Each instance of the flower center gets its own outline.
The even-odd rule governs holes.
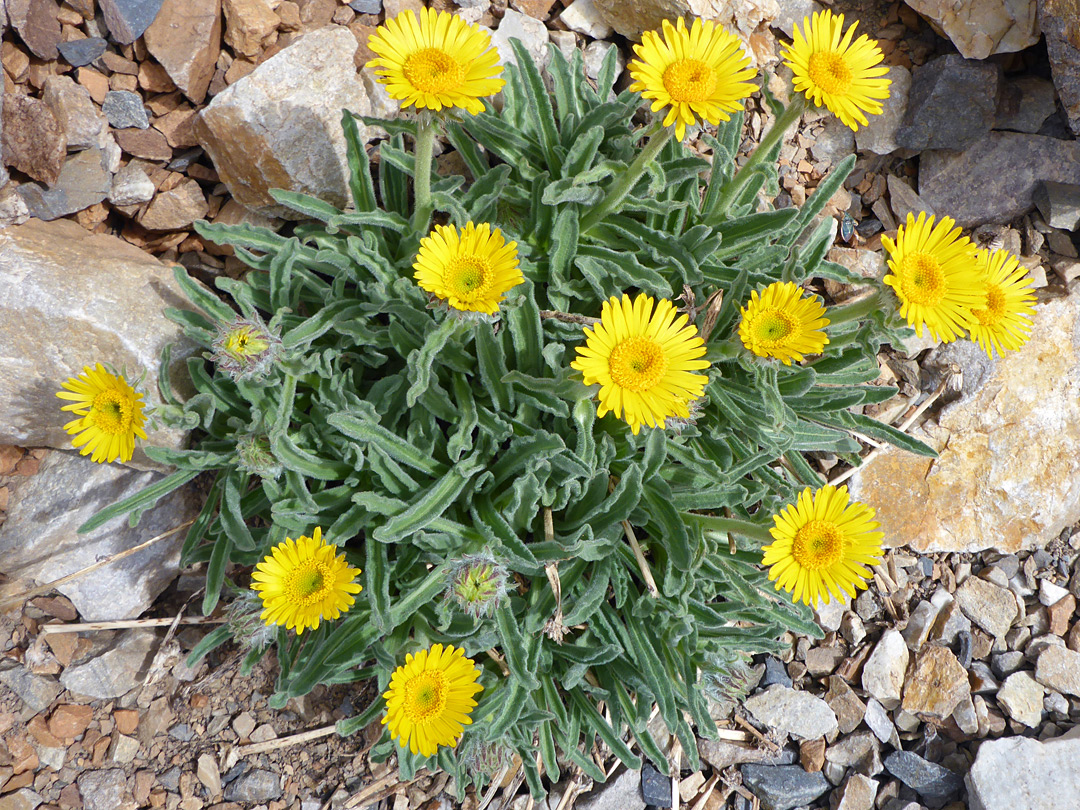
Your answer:
[[[411,679],[405,686],[404,710],[407,716],[415,723],[424,723],[441,715],[445,707],[449,685],[443,671],[424,671]]]
[[[691,103],[708,101],[717,84],[716,73],[702,60],[691,58],[684,58],[669,65],[663,74],[662,81],[673,101]]]
[[[225,351],[240,357],[254,356],[261,353],[269,348],[269,343],[255,334],[250,328],[243,327],[234,330],[227,335],[224,346]]]
[[[643,337],[631,337],[619,343],[612,351],[609,360],[609,369],[613,382],[623,389],[635,392],[649,391],[655,387],[667,370],[668,361],[661,345],[654,340]]]
[[[490,262],[482,257],[474,255],[454,256],[448,264],[446,271],[446,283],[451,296],[464,300],[470,301],[483,296],[490,288],[494,279],[494,275]]]
[[[973,311],[980,324],[987,327],[996,325],[1006,312],[1006,300],[1005,295],[1000,286],[993,284],[988,284],[988,303],[986,309]]]
[[[793,545],[793,555],[797,563],[805,569],[816,570],[828,568],[840,560],[844,545],[843,534],[834,522],[818,520],[812,520],[800,528],[796,533]]]
[[[756,319],[753,327],[754,337],[767,348],[774,348],[783,344],[795,331],[797,327],[797,320],[788,312],[778,309],[766,309]]]
[[[403,66],[404,76],[413,87],[425,93],[443,93],[457,89],[465,81],[466,75],[464,69],[446,52],[438,48],[429,47],[416,52],[407,57]]]
[[[914,251],[903,258],[900,269],[901,284],[905,297],[909,302],[920,305],[933,306],[940,302],[946,291],[945,275],[938,261],[930,254]]]
[[[836,95],[842,95],[848,92],[852,83],[853,76],[851,71],[841,55],[831,52],[816,52],[809,57],[808,72],[810,79],[825,92]]]
[[[291,604],[305,606],[320,600],[334,580],[329,566],[324,563],[314,560],[309,560],[290,572],[286,578],[284,590]]]
[[[94,425],[102,432],[110,434],[122,434],[131,429],[132,420],[133,402],[119,390],[109,389],[96,394],[92,403],[89,416]]]

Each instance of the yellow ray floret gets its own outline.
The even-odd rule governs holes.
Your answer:
[[[633,46],[638,59],[630,62],[628,69],[634,81],[630,88],[653,102],[651,109],[655,112],[667,107],[663,126],[676,125],[675,137],[682,141],[686,128],[702,120],[714,124],[729,120],[729,113],[743,108],[743,102],[757,87],[746,81],[756,75],[738,38],[713,22],[695,19],[689,31],[681,17],[675,25],[665,19],[662,35],[654,31],[644,32],[641,44]]]
[[[452,226],[437,225],[427,238],[422,239],[414,266],[414,277],[421,288],[459,310],[495,314],[506,292],[524,281],[519,265],[516,242],[505,242],[500,230],[485,222],[478,226],[469,221],[462,230]]]
[[[316,527],[311,537],[288,538],[274,548],[257,566],[252,575],[252,587],[261,597],[264,607],[261,618],[267,625],[278,624],[302,634],[305,628],[317,629],[322,620],[335,620],[355,603],[354,595],[362,590],[362,586],[354,581],[361,571],[348,565],[344,554],[336,555],[337,547],[323,540],[320,527]]]
[[[369,48],[378,56],[366,64],[377,69],[378,81],[386,86],[391,97],[402,102],[403,109],[412,106],[418,109],[462,108],[474,115],[484,110],[483,98],[499,92],[505,83],[500,77],[502,71],[498,56],[487,31],[450,13],[423,7],[418,16],[411,10],[403,11],[380,27],[369,38]]]
[[[887,237],[881,239],[888,253],[890,272],[883,281],[892,288],[901,302],[900,313],[921,337],[924,325],[934,338],[943,342],[951,342],[977,323],[973,310],[986,308],[987,290],[976,260],[976,248],[949,217],[942,217],[935,227],[934,218],[920,212],[918,219],[910,212],[905,223],[898,230],[895,242]]]
[[[142,394],[136,393],[123,376],[110,374],[99,362],[94,369],[85,366],[82,374],[65,381],[56,396],[72,403],[62,406],[61,410],[72,412],[78,417],[64,425],[64,429],[73,436],[72,443],[74,447],[81,448],[80,455],[91,455],[91,460],[97,463],[119,461],[127,463],[133,456],[136,436],[145,440]]]
[[[465,657],[462,649],[435,643],[430,649],[407,654],[406,663],[394,670],[388,690],[382,695],[386,700],[387,713],[381,722],[389,728],[391,739],[400,739],[401,748],[408,747],[411,752],[426,757],[436,755],[439,746],[455,747],[464,731],[464,725],[471,724],[471,713],[477,702],[472,698],[484,688],[475,682],[481,673],[472,659]]]
[[[582,372],[586,385],[600,384],[598,417],[613,412],[629,424],[635,435],[643,425],[664,427],[669,417],[689,418],[689,403],[703,394],[709,377],[692,372],[710,367],[708,361],[701,359],[705,353],[704,342],[686,315],[677,316],[672,301],[662,299],[654,305],[654,299],[641,293],[632,304],[629,296],[624,294],[621,300],[613,297],[603,304],[600,322],[585,329],[586,345],[576,347],[577,356],[570,366]]]
[[[795,505],[789,504],[773,517],[775,525],[770,531],[775,542],[764,547],[762,565],[769,566],[768,579],[776,582],[776,589],[792,593],[793,601],[807,604],[830,603],[830,594],[842,600],[845,594],[854,598],[857,589],[864,589],[872,573],[863,566],[880,564],[882,555],[881,544],[883,533],[875,530],[881,525],[873,520],[876,511],[866,505],[849,500],[847,488],[827,485],[812,495],[808,487],[799,496]]]
[[[826,309],[816,298],[806,297],[803,290],[792,282],[774,282],[759,294],[756,290],[751,293],[751,302],[741,310],[742,318],[739,328],[739,335],[745,347],[757,356],[778,358],[786,365],[791,365],[792,360],[801,361],[806,354],[818,354],[829,341],[823,329],[830,321],[824,316]]]
[[[793,87],[816,105],[824,106],[853,131],[868,124],[867,114],[881,114],[883,109],[881,101],[889,97],[890,79],[883,78],[889,70],[880,64],[884,57],[876,42],[863,34],[852,41],[858,22],[853,23],[843,34],[844,15],[835,16],[830,10],[824,10],[804,19],[803,31],[795,26],[792,45],[784,47],[785,62],[793,72]]]
[[[1033,281],[1026,268],[1020,266],[1016,257],[1004,250],[998,250],[991,253],[983,249],[977,253],[977,266],[986,286],[987,306],[973,311],[977,323],[969,327],[970,336],[991,358],[995,349],[1000,357],[1006,350],[1017,350],[1029,340],[1034,310],[1035,296],[1031,290]]]

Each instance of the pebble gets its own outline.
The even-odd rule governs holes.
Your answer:
[[[560,17],[561,21],[571,30],[596,40],[606,40],[614,33],[613,29],[607,24],[593,0],[574,0],[563,11]]]
[[[1072,231],[1080,229],[1080,186],[1050,182],[1043,182],[1036,188],[1033,199],[1047,224],[1055,228]]]
[[[861,774],[856,773],[851,776],[845,784],[834,793],[835,810],[873,810],[879,786],[877,781]]]
[[[1080,770],[1076,766],[1080,759],[1080,737],[1071,734],[1066,737],[1041,742],[1022,737],[983,741],[967,776],[970,806],[991,810],[1019,810],[1023,808],[1053,808],[1080,807]]]
[[[43,803],[43,797],[32,790],[28,788],[24,788],[0,797],[0,810],[33,810]]]
[[[154,20],[163,4],[163,0],[99,0],[98,4],[104,15],[104,20],[114,40],[123,45],[131,44],[142,35]]]
[[[73,67],[80,67],[88,65],[99,57],[105,52],[107,44],[106,40],[100,37],[89,37],[60,43],[57,47],[62,57]]]
[[[997,702],[1011,718],[1031,728],[1038,726],[1042,718],[1044,690],[1042,686],[1026,671],[1020,671],[1012,674],[1005,680],[996,696]]]
[[[971,696],[970,694],[962,700],[958,704],[952,715],[952,717],[962,732],[967,735],[974,736],[977,734],[979,726],[977,713]]]
[[[54,710],[48,721],[48,728],[50,733],[61,740],[73,740],[82,734],[86,730],[93,718],[93,708],[87,705],[69,704],[61,704]]]
[[[783,663],[777,657],[769,655],[764,658],[765,670],[759,685],[762,689],[777,684],[788,687],[792,687],[793,683]]]
[[[543,69],[550,59],[549,42],[546,25],[541,21],[512,9],[507,9],[499,26],[491,35],[491,41],[499,52],[501,64],[517,63],[510,42],[511,37],[518,39],[528,52],[537,66]]]
[[[109,200],[113,204],[119,206],[133,205],[148,201],[153,198],[156,188],[143,169],[132,162],[125,166],[113,177]]]
[[[865,717],[866,724],[882,743],[888,744],[899,750],[901,746],[897,730],[885,709],[877,700],[871,698],[867,701]]]
[[[248,738],[257,725],[249,712],[243,712],[235,717],[232,722],[232,728],[240,738]]]
[[[158,193],[150,204],[138,219],[140,225],[149,230],[158,231],[172,231],[184,229],[207,214],[209,207],[200,185],[196,180],[188,179],[168,191]]]
[[[912,752],[906,751],[896,751],[886,757],[884,761],[885,768],[894,776],[921,796],[928,799],[944,799],[958,792],[963,787],[963,777],[941,765],[931,762]]]
[[[221,777],[219,768],[215,757],[210,754],[202,754],[197,761],[197,769],[196,774],[201,783],[206,787],[208,792],[211,797],[217,796],[221,791]]]
[[[875,734],[870,731],[862,731],[848,736],[828,747],[824,755],[827,761],[845,768],[853,768],[859,772],[868,776],[874,776],[882,771],[882,763],[880,757],[880,744]]]
[[[1023,651],[1006,651],[1008,652],[998,653],[991,656],[990,665],[993,672],[998,679],[1003,679],[1020,669],[1024,662],[1025,658]]]
[[[848,734],[858,727],[866,713],[867,707],[843,678],[837,675],[831,675],[828,681],[829,689],[824,698],[836,715],[839,731],[843,734]]]
[[[978,577],[970,577],[956,590],[956,600],[964,614],[974,623],[996,637],[1004,637],[1018,614],[1016,599],[1010,591]]]
[[[829,734],[837,729],[837,717],[826,701],[809,693],[780,685],[776,685],[746,700],[744,706],[758,721],[769,727],[779,729],[802,739],[814,739]]]
[[[381,0],[350,0],[349,7],[358,13],[365,14],[378,14],[382,9],[383,4]]]
[[[4,659],[0,666],[0,681],[19,697],[28,708],[35,714],[46,710],[62,691],[60,685],[56,683],[55,679],[33,674],[25,667],[9,659]]]
[[[891,628],[885,631],[864,665],[862,673],[862,688],[876,699],[886,708],[895,708],[900,702],[905,673],[908,665],[909,653],[905,640],[899,631]]]
[[[279,775],[271,771],[259,769],[250,771],[229,783],[224,794],[225,801],[236,802],[247,802],[253,804],[271,801],[279,798],[282,794],[281,780]]]
[[[904,710],[924,718],[946,719],[961,701],[971,693],[966,670],[948,648],[932,645],[920,653],[905,686],[902,705]]]
[[[989,132],[994,123],[1001,68],[996,64],[965,59],[957,54],[947,54],[933,59],[913,70],[906,112],[895,136],[898,146],[919,151],[929,149],[963,150],[977,142]]]
[[[911,613],[906,628],[901,632],[908,647],[914,652],[918,652],[927,640],[937,618],[939,609],[927,600],[922,600]]]
[[[1080,653],[1059,646],[1049,645],[1038,655],[1035,678],[1042,685],[1061,693],[1080,697]]]
[[[120,697],[141,683],[151,659],[158,646],[159,640],[155,632],[148,630],[123,631],[113,646],[100,655],[80,665],[66,668],[60,677],[61,684],[73,693],[103,700]]]
[[[123,769],[97,769],[85,771],[78,776],[77,781],[78,786],[85,810],[116,810],[123,805],[123,800],[126,789],[126,778]]]
[[[740,767],[743,778],[743,784],[760,799],[765,810],[787,810],[808,804],[826,792],[830,786],[828,781],[822,773],[807,773],[799,765],[773,766],[747,764]]]
[[[3,164],[25,173],[34,179],[47,184],[56,183],[63,167],[66,153],[66,139],[62,126],[48,105],[42,100],[18,94],[7,94],[3,107],[3,129],[7,131],[3,141]]]
[[[126,91],[110,90],[106,95],[102,108],[111,126],[120,129],[130,128],[147,129],[149,125],[149,119],[141,96],[137,93]]]
[[[126,764],[131,762],[138,755],[140,748],[140,744],[138,740],[132,737],[122,734],[118,734],[112,745],[111,753],[111,757],[113,761],[119,764]]]
[[[1068,589],[1055,584],[1048,579],[1044,578],[1039,580],[1039,602],[1046,607],[1050,606],[1069,595]]]
[[[616,777],[596,786],[592,793],[579,798],[573,806],[579,810],[645,810],[646,804],[642,799],[641,786],[641,775],[638,771],[624,770]]]
[[[931,638],[950,644],[956,641],[959,633],[963,631],[970,631],[972,626],[971,620],[966,617],[956,601],[952,600],[940,608],[937,619],[931,633]]]
[[[168,731],[168,735],[174,739],[184,742],[188,742],[194,738],[194,733],[189,724],[183,723],[172,726]]]
[[[650,762],[646,761],[643,766],[641,774],[641,788],[643,798],[646,804],[662,808],[668,808],[672,806],[671,778],[662,775]]]

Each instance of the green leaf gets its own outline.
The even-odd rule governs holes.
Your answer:
[[[326,422],[348,437],[365,444],[376,444],[386,453],[397,461],[410,467],[433,477],[440,477],[446,473],[447,466],[432,459],[431,454],[421,450],[394,432],[384,427],[376,421],[377,413],[358,410],[336,412],[327,417]]]
[[[199,474],[199,470],[178,470],[128,498],[104,508],[91,517],[78,528],[77,532],[81,534],[90,532],[116,517],[132,512],[136,523],[140,515],[152,507],[163,497],[192,480]]]
[[[516,70],[523,82],[527,99],[527,110],[539,135],[540,145],[544,152],[549,172],[554,176],[560,175],[561,163],[555,149],[559,139],[550,96],[545,87],[541,76],[529,52],[519,39],[511,37],[510,44],[513,51]]]
[[[346,146],[347,159],[350,171],[349,178],[349,185],[355,208],[362,212],[375,210],[377,204],[373,182],[370,170],[370,164],[365,145],[360,136],[355,116],[347,110],[342,111],[342,124]]]

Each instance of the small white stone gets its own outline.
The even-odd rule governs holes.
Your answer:
[[[1069,594],[1068,589],[1055,584],[1046,578],[1039,581],[1039,600],[1041,604],[1048,607],[1053,605],[1061,599]]]
[[[499,26],[491,35],[491,39],[499,54],[500,64],[516,63],[513,50],[510,45],[510,38],[517,38],[523,44],[538,67],[543,70],[550,58],[548,32],[544,22],[511,9],[507,9]]]
[[[153,198],[156,188],[143,169],[133,163],[129,163],[118,172],[113,178],[109,199],[112,204],[119,206],[132,205],[148,201]]]
[[[598,76],[604,61],[612,47],[616,49],[616,67],[615,78],[621,74],[626,64],[626,58],[612,42],[596,41],[589,44],[584,50],[584,63],[587,76],[595,81]]]
[[[598,40],[605,40],[613,34],[613,30],[603,19],[593,0],[575,0],[561,13],[560,20],[571,30]]]
[[[836,715],[825,701],[806,692],[798,691],[788,687],[775,685],[764,692],[747,699],[743,705],[761,723],[787,732],[803,739],[815,739],[835,731],[838,727]]]
[[[574,52],[577,48],[577,37],[573,31],[549,30],[549,39],[554,43],[568,62],[571,60]]]
[[[1044,688],[1025,670],[1011,674],[1005,681],[996,696],[997,701],[1011,718],[1031,728],[1037,727],[1042,720]]]
[[[862,675],[862,687],[886,708],[891,709],[899,706],[904,678],[909,660],[909,651],[904,639],[899,631],[889,628],[882,636],[864,665]]]

